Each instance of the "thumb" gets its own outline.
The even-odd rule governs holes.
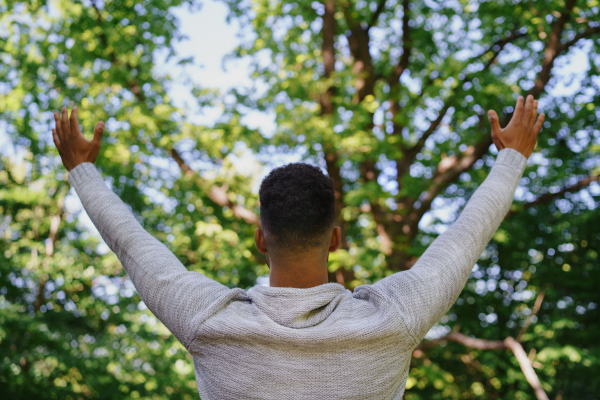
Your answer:
[[[104,130],[104,122],[101,121],[97,123],[94,129],[93,137],[93,141],[100,143]]]
[[[492,132],[492,136],[496,137],[500,132],[501,128],[499,124],[499,120],[498,116],[494,110],[489,110],[488,113],[488,118],[490,122]]]

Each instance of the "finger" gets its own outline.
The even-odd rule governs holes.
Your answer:
[[[67,139],[67,141],[70,134],[70,128],[68,118],[68,114],[67,107],[63,107],[62,110],[61,122],[62,136],[63,141]]]
[[[101,140],[104,130],[104,123],[105,122],[101,121],[97,123],[94,129],[93,140],[94,142],[99,143],[101,142]]]
[[[494,110],[488,110],[488,118],[490,122],[492,133],[491,132],[492,139],[498,150],[499,151],[503,149],[504,147],[501,142],[500,137],[501,128],[499,124],[499,120],[497,115]]]
[[[528,124],[531,118],[532,109],[533,107],[533,96],[528,94],[525,104],[523,117],[522,119],[525,124]]]
[[[533,106],[530,120],[529,121],[529,126],[533,126],[538,116],[537,112],[538,108],[538,100],[534,100],[533,102]]]
[[[60,117],[58,112],[56,112],[54,113],[55,125],[55,129],[58,137],[61,139],[63,138],[63,135],[61,126]]]
[[[534,134],[537,136],[541,129],[545,118],[545,114],[543,113],[541,113],[538,117],[533,130]]]
[[[70,121],[70,129],[72,133],[76,133],[80,132],[79,128],[78,119],[78,110],[77,106],[74,106],[71,112]]]
[[[512,123],[512,120],[519,121],[522,119],[523,113],[524,100],[522,96],[519,96],[516,104],[514,113],[512,118],[511,121]]]
[[[501,132],[501,128],[499,124],[499,119],[497,113],[493,110],[489,110],[488,113],[488,119],[489,119],[492,132],[492,135],[497,135]]]
[[[53,140],[57,149],[60,149],[60,139],[58,136],[56,129],[52,129],[52,132]],[[60,153],[60,150],[59,151]]]

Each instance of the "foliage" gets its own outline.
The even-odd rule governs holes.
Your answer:
[[[189,83],[200,105],[222,105],[223,117],[213,127],[191,124],[185,110],[175,107],[166,92],[173,77],[153,71],[158,52],[177,58],[172,44],[182,38],[171,7],[195,5],[180,0],[32,1],[24,3],[2,0],[0,6],[0,127],[2,144],[0,181],[0,385],[9,398],[190,398],[197,396],[191,358],[145,308],[116,260],[85,222],[50,138],[51,113],[63,105],[79,104],[82,126],[88,131],[99,119],[107,122],[106,140],[97,163],[113,190],[123,198],[148,231],[170,246],[184,265],[232,287],[250,287],[269,270],[252,244],[258,206],[251,177],[236,171],[230,162],[242,143],[261,157],[290,152],[326,169],[337,185],[337,220],[343,229],[343,247],[330,257],[330,278],[352,288],[407,268],[456,215],[487,174],[495,156],[484,111],[493,107],[506,122],[516,95],[534,93],[548,118],[517,193],[517,202],[479,261],[457,303],[427,337],[432,339],[454,330],[489,341],[517,336],[530,357],[545,391],[553,398],[593,399],[600,388],[594,372],[600,365],[598,297],[594,284],[600,279],[598,222],[599,121],[600,30],[596,0],[508,1],[336,1],[226,0],[231,18],[240,21],[246,40],[231,57],[250,57],[257,87],[236,89],[228,96]],[[406,399],[481,398],[533,398],[533,392],[513,354],[503,350],[475,350],[449,340],[416,352],[407,385]],[[242,117],[253,108],[275,115],[277,130],[270,136],[244,126]],[[590,63],[582,76],[568,76],[563,66],[573,61]],[[542,291],[545,295],[536,316],[533,304]]]

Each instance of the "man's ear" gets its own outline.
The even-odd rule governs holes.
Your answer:
[[[333,231],[330,242],[329,248],[329,252],[333,252],[338,249],[341,243],[341,229],[339,226],[335,226]]]
[[[264,236],[263,231],[260,227],[255,230],[255,240],[256,246],[259,252],[266,255],[267,251],[266,242]]]

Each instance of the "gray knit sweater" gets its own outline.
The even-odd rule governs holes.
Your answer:
[[[412,352],[428,331],[453,305],[464,286],[476,261],[508,211],[516,188],[526,164],[526,158],[511,148],[500,151],[488,178],[475,193],[456,222],[433,242],[411,270],[394,274],[371,285],[358,286],[353,293],[334,282],[306,289],[255,286],[249,290],[227,288],[200,273],[188,271],[168,249],[140,226],[127,207],[107,186],[93,164],[83,163],[72,170],[69,177],[91,219],[108,245],[117,255],[145,303],[193,356],[198,389],[201,399],[402,399]]]

